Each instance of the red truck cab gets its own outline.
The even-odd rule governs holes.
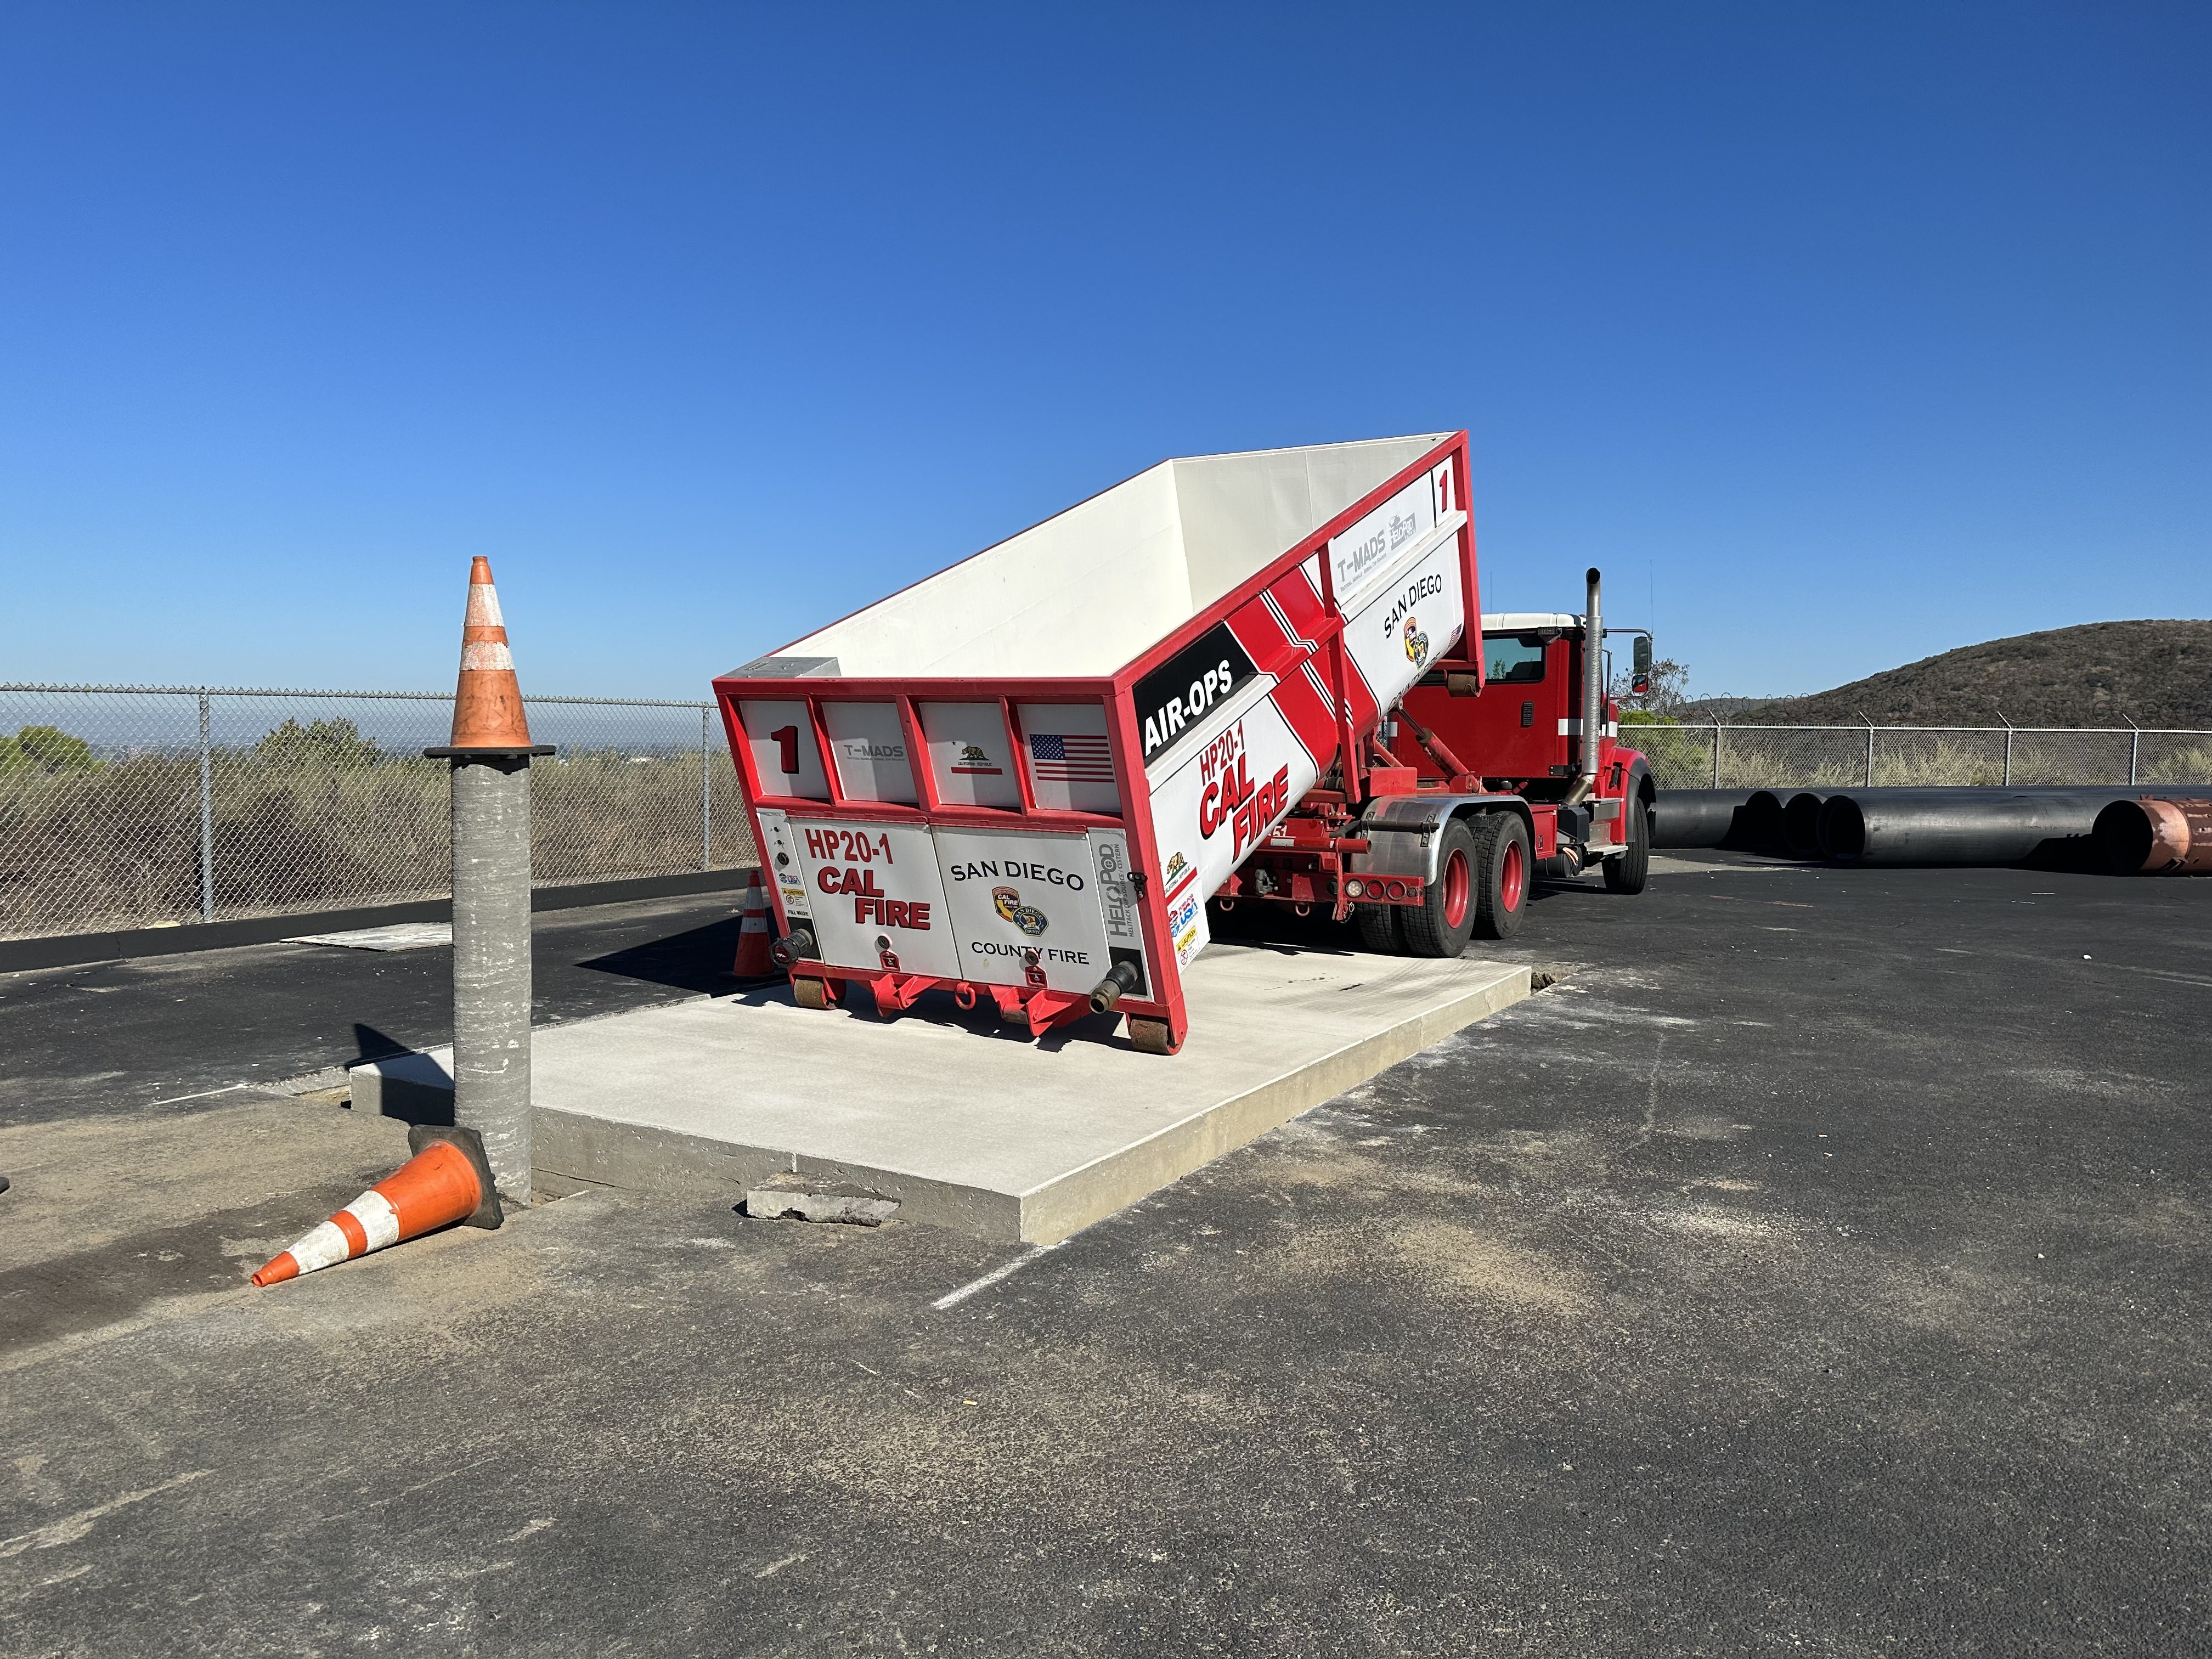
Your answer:
[[[1608,656],[1601,643],[1609,632],[1635,635],[1635,672],[1648,670],[1651,644],[1642,629],[1606,629],[1598,611],[1599,572],[1589,571],[1585,613],[1503,613],[1481,616],[1478,644],[1464,639],[1432,663],[1357,748],[1357,765],[1326,775],[1249,865],[1225,884],[1215,902],[1227,908],[1247,897],[1307,908],[1329,902],[1337,919],[1355,921],[1369,948],[1427,956],[1455,957],[1473,937],[1503,939],[1519,931],[1535,877],[1572,878],[1597,866],[1609,891],[1638,893],[1645,885],[1656,785],[1644,756],[1619,743],[1618,708],[1607,693]]]

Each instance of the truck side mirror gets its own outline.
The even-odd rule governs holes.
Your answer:
[[[1652,642],[1649,635],[1638,635],[1632,641],[1632,674],[1638,680],[1647,680],[1652,668],[1653,656]]]

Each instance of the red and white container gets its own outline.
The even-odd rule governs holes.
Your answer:
[[[943,986],[967,1006],[985,996],[1037,1033],[1105,1007],[1127,1014],[1138,1047],[1173,1053],[1187,1029],[1181,973],[1206,942],[1206,902],[1309,793],[1329,787],[1340,756],[1461,639],[1476,581],[1464,432],[1167,460],[1037,526],[714,681],[783,936],[780,947],[804,1002],[825,1006],[857,981],[887,1014]]]

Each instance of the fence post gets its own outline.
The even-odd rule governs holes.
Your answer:
[[[211,787],[211,713],[210,695],[204,690],[198,694],[200,896],[202,921],[211,922],[214,918],[214,884]]]
[[[1875,729],[1870,721],[1867,728],[1865,775],[1864,787],[1869,788],[1873,787],[1875,750]]]
[[[2138,766],[2141,728],[2130,720],[2131,732],[2129,782],[2130,787],[2136,787],[2138,781]]]
[[[1722,727],[1717,720],[1714,724],[1712,762],[1712,788],[1720,788]]]
[[[2014,730],[2008,722],[2006,730],[2002,783],[2008,788],[2012,781],[2014,750]]]
[[[712,866],[710,710],[703,707],[701,710],[702,734],[701,743],[702,770],[702,872],[711,872]]]

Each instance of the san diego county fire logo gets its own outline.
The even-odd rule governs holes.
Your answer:
[[[1011,886],[999,886],[993,889],[994,908],[1000,918],[1016,927],[1027,937],[1036,938],[1043,934],[1048,924],[1046,915],[1036,907],[1022,903],[1018,890]]]
[[[1428,656],[1430,642],[1427,635],[1419,630],[1417,617],[1408,614],[1403,628],[1402,639],[1406,655],[1416,668],[1423,666]]]

